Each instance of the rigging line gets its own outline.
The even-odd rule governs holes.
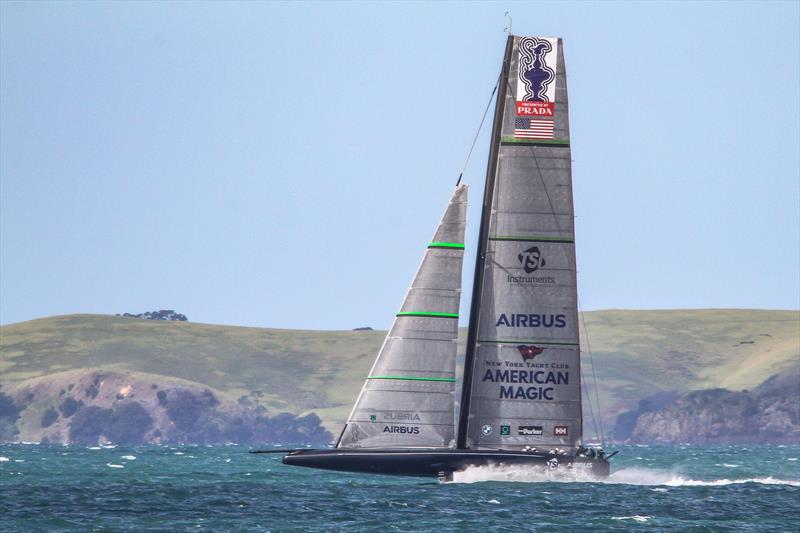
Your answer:
[[[582,320],[583,324],[584,334],[586,340],[590,363],[592,367],[593,379],[593,385],[598,413],[595,421],[594,410],[591,401],[591,396],[588,391],[583,375],[583,369],[581,364],[581,384],[587,394],[587,402],[596,434],[599,430],[602,447],[605,447],[604,434],[604,430],[602,422],[602,416],[599,398],[595,368],[586,326],[585,320]],[[530,152],[536,166],[538,176],[549,205],[550,209],[553,214],[553,219],[559,233],[563,233],[557,217],[555,213],[555,208],[544,181],[542,172],[536,154],[535,147],[529,146]],[[583,314],[580,308],[579,302],[576,293],[576,302],[578,305],[580,315],[583,319]],[[507,82],[509,90],[511,82]]]
[[[599,428],[592,405],[591,398],[588,388],[584,378],[584,374],[582,365],[580,370],[581,380],[581,386],[583,393],[584,391],[588,400],[587,404],[592,423],[595,431],[595,435],[597,435],[599,431],[598,428]],[[602,437],[601,442],[602,444]]]
[[[462,166],[456,185],[457,187],[460,183],[469,161],[475,145],[483,125],[492,101],[499,85],[502,74],[502,70],[493,89],[486,107],[483,114],[480,124],[477,130],[468,153]]]
[[[599,397],[595,364],[593,360],[593,354],[591,349],[587,326],[586,323],[586,318],[580,305],[580,300],[578,302],[579,311],[583,320],[582,319],[584,334],[584,338],[586,339],[587,351],[589,355],[590,364],[592,368],[593,382],[594,393],[598,411],[598,417],[600,424],[599,428],[600,430],[601,444],[605,448],[604,430],[601,411],[601,406]]]

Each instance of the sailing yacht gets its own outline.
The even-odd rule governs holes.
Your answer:
[[[391,328],[334,448],[291,450],[283,457],[284,464],[345,471],[452,478],[452,473],[476,465],[538,465],[550,469],[582,469],[597,475],[609,475],[609,458],[583,448],[579,332],[567,88],[561,38],[508,36],[498,87],[478,242],[460,403],[456,405],[456,359],[468,187],[458,183]]]

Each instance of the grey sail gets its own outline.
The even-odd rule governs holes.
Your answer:
[[[337,448],[437,448],[453,446],[455,441],[454,420],[454,398],[458,321],[467,201],[467,186],[461,185],[456,188],[397,315],[351,413],[337,444]]]
[[[579,340],[567,88],[561,39],[513,36],[509,39],[496,112],[492,152],[489,165],[481,235],[467,351],[465,411],[461,415],[459,447],[482,449],[565,448],[579,445],[582,435]]]

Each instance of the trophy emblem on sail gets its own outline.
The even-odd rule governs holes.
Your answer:
[[[552,119],[555,114],[555,94],[556,66],[558,54],[558,41],[553,39],[530,37],[522,37],[518,44],[519,56],[517,68],[516,107],[518,117],[528,117],[516,119],[515,130],[548,130],[552,139],[552,122],[542,122],[535,119]]]

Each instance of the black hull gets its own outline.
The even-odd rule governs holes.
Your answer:
[[[515,465],[538,466],[548,469],[579,469],[603,478],[611,473],[609,462],[603,459],[562,455],[541,454],[509,451],[465,450],[446,449],[438,450],[400,450],[380,449],[368,450],[330,449],[328,450],[300,450],[292,451],[283,457],[283,463],[289,465],[350,472],[410,476],[430,476],[448,479],[453,472],[460,471],[472,466],[484,466],[489,465],[504,466]]]

